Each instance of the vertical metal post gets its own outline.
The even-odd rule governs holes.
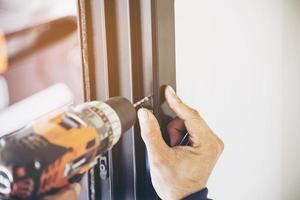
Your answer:
[[[81,42],[86,100],[104,100],[111,96],[124,96],[133,102],[146,95],[154,94],[154,112],[163,127],[167,121],[166,114],[171,113],[166,110],[161,93],[162,86],[168,84],[175,87],[175,69],[174,0],[78,0],[80,36]],[[146,162],[146,152],[144,144],[140,136],[138,124],[123,135],[119,143],[100,162],[90,173],[90,198],[97,199],[153,199],[157,198],[152,186]],[[105,174],[103,169],[107,169],[107,178]]]
[[[108,66],[107,62],[106,29],[104,4],[104,0],[78,0],[78,22],[80,30],[80,37],[83,66],[85,99],[86,101],[97,100],[101,100],[103,101],[109,98]],[[88,188],[83,188],[89,194],[84,194],[83,200],[87,195],[90,200],[105,199],[113,199],[112,182],[112,159],[111,152],[108,152],[107,155],[103,155],[94,169],[90,170],[88,178]],[[104,192],[98,192],[100,191],[106,191]]]

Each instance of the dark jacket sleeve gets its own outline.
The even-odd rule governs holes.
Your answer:
[[[207,197],[208,193],[208,189],[206,188],[202,189],[202,190],[192,194],[184,198],[183,200],[209,200]]]

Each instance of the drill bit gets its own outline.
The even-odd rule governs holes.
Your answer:
[[[150,96],[147,96],[140,100],[134,103],[133,105],[135,108],[140,107],[142,107],[145,103],[149,102],[152,98],[152,95],[148,95]]]

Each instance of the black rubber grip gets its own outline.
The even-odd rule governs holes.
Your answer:
[[[111,108],[113,108],[119,117],[121,124],[122,133],[126,132],[129,129],[133,126],[136,120],[137,116],[136,111],[131,102],[127,99],[123,97],[115,97],[111,98],[104,103],[108,104]]]

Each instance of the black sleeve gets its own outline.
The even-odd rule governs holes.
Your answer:
[[[207,197],[208,193],[208,189],[206,188],[202,189],[202,190],[192,194],[184,198],[183,200],[209,200]]]

